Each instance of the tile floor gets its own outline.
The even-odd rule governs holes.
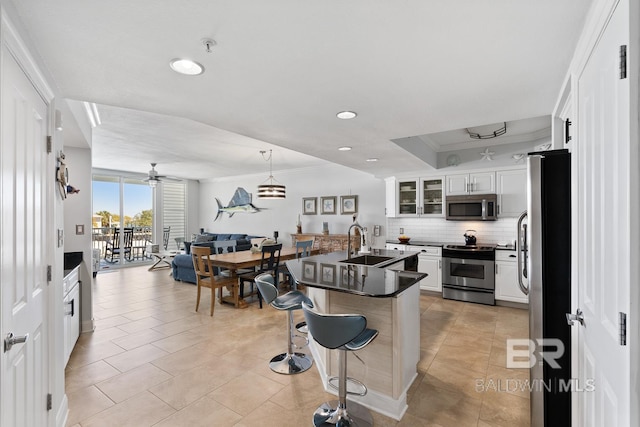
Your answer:
[[[268,360],[285,349],[286,333],[284,314],[268,307],[259,310],[257,302],[242,310],[216,304],[213,318],[208,315],[209,294],[205,291],[199,313],[194,312],[196,286],[173,281],[166,270],[148,272],[146,267],[133,267],[101,273],[93,281],[95,332],[81,335],[66,368],[66,391],[69,401],[68,426],[261,426],[310,426],[312,413],[319,404],[335,397],[324,391],[315,368],[299,375],[287,376],[275,374],[268,367]],[[528,378],[528,370],[506,369],[506,341],[508,337],[527,338],[528,323],[526,310],[470,304],[421,295],[421,357],[418,377],[409,390],[407,414],[399,422],[379,414],[373,413],[375,426],[479,426],[529,426],[529,395],[509,385]]]

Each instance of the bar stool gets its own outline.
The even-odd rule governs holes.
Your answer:
[[[374,340],[378,334],[378,330],[366,328],[367,321],[365,316],[356,314],[322,314],[315,312],[307,303],[302,303],[302,307],[309,330],[314,340],[322,347],[339,350],[338,359],[339,365],[338,388],[339,401],[324,402],[314,413],[313,422],[315,427],[335,425],[341,427],[353,426],[368,427],[373,425],[373,417],[368,409],[354,402],[350,402],[347,411],[347,351],[356,351],[362,349]],[[360,395],[365,395],[367,391],[365,385],[358,381],[350,378],[348,379],[361,387],[363,391],[354,393]]]
[[[293,351],[293,310],[300,310],[303,302],[313,307],[312,302],[303,294],[299,291],[291,291],[281,296],[278,296],[278,291],[274,283],[274,277],[267,273],[256,276],[255,282],[263,299],[273,307],[278,310],[287,311],[287,323],[288,345],[287,352],[278,355],[272,358],[269,364],[271,369],[276,373],[285,374],[295,374],[303,372],[309,369],[313,362],[311,357],[303,353],[297,353]]]

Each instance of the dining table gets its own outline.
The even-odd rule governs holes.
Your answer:
[[[239,269],[255,268],[261,264],[262,256],[262,252],[253,252],[249,250],[233,252],[211,255],[210,258],[213,266],[228,270],[229,277],[236,277]],[[230,294],[225,296],[220,295],[220,301],[224,303],[228,303],[233,305],[237,308],[245,308],[249,305],[240,296],[239,288],[240,284],[238,280],[232,288],[228,288]],[[297,250],[295,246],[282,247],[280,254],[280,264],[285,261],[297,258]],[[311,249],[311,255],[316,255],[320,253],[320,249]]]

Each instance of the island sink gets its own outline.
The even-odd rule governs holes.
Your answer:
[[[394,259],[394,257],[383,256],[369,255],[362,255],[352,258],[339,261],[339,262],[343,263],[363,265],[370,266],[378,266],[386,262]]]

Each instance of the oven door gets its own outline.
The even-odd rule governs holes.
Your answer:
[[[443,266],[442,279],[443,285],[454,285],[462,287],[466,287],[490,290],[495,290],[495,262],[492,260],[481,260],[443,257]]]

